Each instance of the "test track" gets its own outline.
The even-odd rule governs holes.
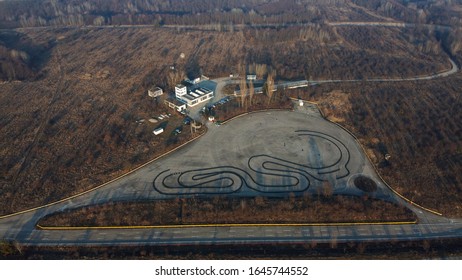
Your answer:
[[[138,198],[143,192],[163,198],[174,195],[211,194],[234,194],[242,191],[267,194],[283,194],[309,191],[324,180],[346,180],[353,175],[351,168],[357,168],[358,158],[352,160],[351,147],[330,134],[313,130],[297,129],[298,136],[305,136],[318,142],[327,141],[333,148],[332,154],[338,155],[329,162],[319,160],[320,164],[315,166],[316,157],[311,158],[311,164],[305,164],[266,153],[256,153],[247,159],[247,166],[227,165],[213,165],[202,168],[189,168],[179,171],[168,168],[162,168],[155,161],[136,171],[102,186],[73,197],[17,214],[0,217],[0,239],[15,240],[26,245],[76,245],[181,244],[220,244],[280,242],[301,242],[312,241],[327,242],[334,238],[338,241],[407,240],[453,237],[462,237],[462,219],[448,219],[425,211],[406,202],[393,193],[389,195],[412,209],[419,217],[419,223],[344,224],[280,225],[202,225],[194,227],[177,228],[173,227],[155,228],[121,228],[109,230],[103,229],[77,228],[61,230],[46,228],[36,228],[36,222],[47,214],[87,204],[104,202],[112,199],[107,195]],[[450,58],[451,70],[425,76],[391,79],[380,78],[361,80],[307,80],[278,84],[279,87],[291,88],[307,86],[316,83],[369,82],[393,82],[427,80],[449,76],[458,72],[460,67]],[[138,172],[144,176],[144,171],[151,177],[146,186],[132,178]],[[359,161],[363,172],[373,172],[367,163]],[[150,176],[150,164],[157,170],[155,176]],[[130,189],[131,184],[144,187]],[[118,184],[126,188],[117,188]],[[182,153],[181,149],[174,154]],[[345,183],[344,188],[349,189]]]

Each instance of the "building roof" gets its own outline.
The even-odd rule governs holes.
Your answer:
[[[149,90],[151,91],[155,91],[162,90],[160,87],[156,86],[152,86]]]
[[[193,96],[195,98],[199,97],[201,95],[199,94],[194,91],[190,92],[189,91],[189,95]]]
[[[203,95],[207,94],[206,93],[200,89],[196,89],[194,92],[202,96]]]
[[[168,97],[170,98],[166,98],[166,100],[164,101],[166,101],[173,104],[177,106],[180,106],[185,105],[184,103],[174,98]]]
[[[209,89],[202,87],[199,88],[199,89],[207,94],[214,92],[213,91]]]
[[[181,98],[185,98],[189,100],[193,100],[196,98],[188,94],[184,94],[186,95],[182,95]]]

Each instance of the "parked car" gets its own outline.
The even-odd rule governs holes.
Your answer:
[[[190,117],[186,117],[183,122],[183,124],[188,125],[191,123],[192,119]]]
[[[176,128],[173,132],[173,135],[176,135],[181,134],[182,130],[181,127]]]

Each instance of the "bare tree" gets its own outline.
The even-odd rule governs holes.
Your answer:
[[[244,107],[247,94],[247,85],[245,75],[243,75],[240,82],[240,106],[243,107]]]
[[[264,79],[262,78],[266,75],[267,71],[267,65],[265,64],[257,64],[255,67],[256,74],[259,79]]]
[[[249,81],[249,106],[253,105],[252,104],[252,100],[255,93],[254,86],[252,81]]]
[[[266,94],[268,98],[268,103],[269,105],[271,101],[274,93],[274,82],[273,78],[272,73],[268,74],[268,75],[265,87],[266,89]]]
[[[179,71],[175,70],[174,71],[170,71],[167,76],[167,78],[168,86],[172,89],[179,83],[181,82],[185,75],[183,71]]]

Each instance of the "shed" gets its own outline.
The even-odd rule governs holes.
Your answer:
[[[157,97],[162,95],[163,94],[163,90],[159,87],[152,87],[152,88],[148,90],[148,95],[151,97]]]

